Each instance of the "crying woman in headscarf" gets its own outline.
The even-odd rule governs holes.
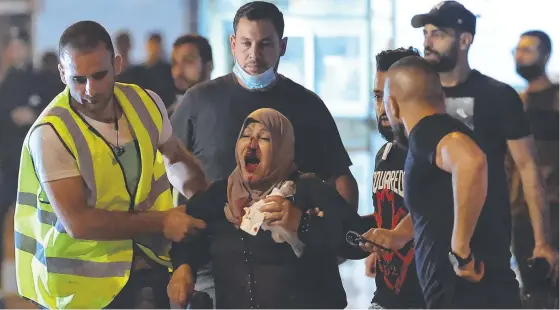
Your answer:
[[[354,259],[364,258],[369,254],[346,242],[346,233],[351,230],[361,234],[368,230],[368,225],[338,193],[336,189],[315,176],[298,171],[294,158],[294,132],[291,123],[284,115],[273,109],[260,109],[250,114],[244,122],[235,147],[237,166],[228,179],[214,182],[206,191],[194,195],[187,204],[187,213],[206,222],[206,228],[180,243],[174,243],[171,253],[174,269],[168,288],[168,292],[171,302],[185,306],[194,290],[196,270],[211,261],[216,293],[215,308],[323,308],[346,308],[347,302],[338,269],[337,256]]]

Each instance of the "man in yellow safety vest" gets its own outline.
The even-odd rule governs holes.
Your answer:
[[[195,229],[205,228],[204,222],[187,216],[182,208],[173,208],[169,182],[187,197],[207,186],[205,175],[196,160],[173,135],[165,107],[157,94],[136,85],[116,83],[115,78],[121,68],[121,57],[115,54],[110,36],[102,26],[93,21],[82,21],[72,25],[64,31],[59,41],[60,77],[67,86],[48,106],[30,129],[22,149],[15,220],[15,237],[17,282],[19,294],[45,308],[169,308],[166,290],[169,274],[169,240],[180,241]]]

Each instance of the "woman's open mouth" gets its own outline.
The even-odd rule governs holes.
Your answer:
[[[250,173],[253,173],[257,168],[260,163],[260,153],[258,149],[256,148],[248,148],[244,158],[245,166],[245,170]]]

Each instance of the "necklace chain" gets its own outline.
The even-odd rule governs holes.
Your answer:
[[[119,125],[118,120],[119,122],[118,115],[118,108],[116,103],[114,101],[114,129],[116,136],[116,146],[114,146],[115,151],[117,155],[118,156],[119,156],[123,155],[125,151],[124,148],[119,145]]]

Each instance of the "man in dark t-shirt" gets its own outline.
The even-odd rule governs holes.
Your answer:
[[[235,61],[234,72],[211,81],[199,84],[189,89],[173,115],[172,122],[174,130],[201,162],[210,181],[226,178],[230,175],[236,165],[234,151],[236,141],[244,120],[250,113],[260,108],[271,108],[277,110],[286,116],[293,125],[296,137],[296,151],[295,160],[299,170],[316,174],[326,181],[332,181],[342,196],[357,208],[357,185],[349,170],[351,161],[343,145],[334,120],[323,102],[317,95],[276,72],[277,65],[286,48],[287,38],[283,38],[284,23],[282,14],[275,5],[266,2],[256,1],[240,7],[234,20],[234,33],[230,39]]]
[[[521,95],[531,130],[535,140],[537,163],[545,184],[546,192],[546,200],[550,213],[549,222],[551,234],[551,244],[558,251],[559,216],[559,86],[551,82],[546,73],[546,67],[552,48],[552,44],[548,35],[542,31],[532,30],[522,34],[518,44],[514,51],[517,73],[528,82],[528,87]],[[558,288],[552,289],[546,285],[546,280],[543,275],[533,271],[530,267],[530,260],[534,246],[534,238],[527,207],[527,203],[522,189],[521,176],[512,159],[509,155],[506,161],[512,209],[513,239],[513,249],[519,269],[523,286],[523,300],[525,308],[557,308]],[[552,275],[558,278],[558,269]]]
[[[493,205],[502,207],[503,217],[495,224],[505,227],[500,237],[504,240],[511,240],[511,221],[509,200],[505,199],[509,196],[504,165],[506,153],[509,150],[520,172],[534,232],[535,245],[531,256],[545,258],[550,265],[555,265],[558,259],[557,252],[552,249],[547,240],[548,225],[544,225],[548,212],[543,187],[534,158],[534,141],[523,109],[523,105],[516,91],[511,87],[470,68],[468,61],[468,52],[473,42],[476,30],[476,16],[457,1],[442,1],[428,13],[414,16],[411,23],[414,28],[423,27],[425,53],[424,58],[432,64],[440,74],[440,79],[446,98],[447,113],[466,124],[473,132],[487,156],[490,177],[496,181],[489,184],[488,192],[492,192]]]
[[[351,205],[357,209],[358,199],[358,191],[357,184],[349,169],[352,163],[343,145],[334,120],[322,100],[316,94],[276,72],[280,58],[285,52],[288,38],[283,38],[284,26],[283,15],[275,5],[264,1],[254,1],[244,5],[237,11],[233,24],[234,33],[230,38],[231,48],[236,62],[232,73],[208,82],[201,83],[189,89],[175,110],[171,120],[174,131],[201,162],[208,178],[212,181],[227,178],[235,168],[235,145],[244,120],[252,112],[261,108],[272,108],[286,116],[293,125],[295,136],[295,162],[301,172],[314,173],[324,180],[332,184]]]
[[[351,162],[341,140],[335,123],[323,102],[314,94],[286,77],[278,75],[275,85],[265,91],[252,91],[244,88],[233,73],[208,82],[199,84],[188,91],[172,118],[173,127],[184,140],[188,149],[192,151],[202,163],[209,178],[213,181],[228,177],[236,166],[234,152],[235,144],[244,119],[252,112],[261,108],[272,108],[282,113],[292,122],[296,136],[296,162],[299,169],[306,172],[314,172],[325,180],[347,174]]]
[[[503,221],[502,207],[496,202],[507,198],[489,190],[488,184],[496,181],[488,171],[489,164],[482,146],[469,128],[447,114],[443,93],[438,74],[430,64],[420,57],[410,56],[395,63],[388,72],[385,88],[384,103],[388,118],[398,143],[409,146],[405,167],[405,203],[409,210],[414,224],[415,253],[417,270],[427,308],[488,308],[519,307],[518,283],[509,265],[509,240],[503,237],[505,226],[495,224]]]
[[[373,177],[372,196],[374,212],[370,219],[373,228],[393,229],[407,217],[408,211],[405,207],[404,200],[404,166],[407,150],[399,146],[395,143],[383,104],[383,96],[385,80],[388,69],[395,62],[407,56],[419,56],[418,51],[411,47],[407,49],[386,50],[376,55],[377,69],[374,86],[375,111],[377,116],[378,131],[387,142],[379,150],[375,158],[375,169]],[[366,259],[366,274],[375,277],[376,289],[370,309],[400,309],[411,308],[415,309],[424,308],[424,301],[418,281],[414,259],[414,243],[410,239],[401,249],[394,251],[385,251],[378,253],[373,253]]]

